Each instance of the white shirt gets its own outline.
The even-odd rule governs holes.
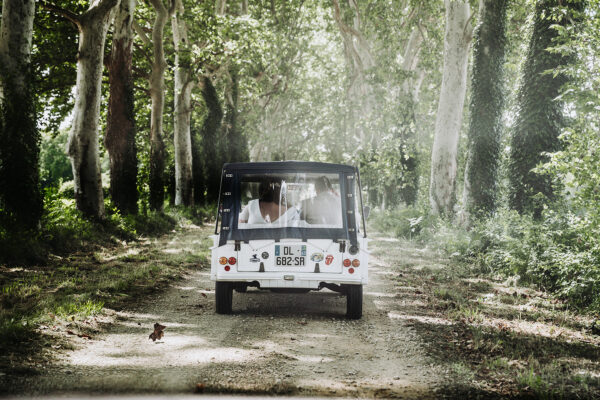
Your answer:
[[[320,224],[331,225],[342,228],[343,224],[342,222],[341,201],[340,197],[330,192],[321,192],[312,198],[302,201],[302,217],[308,224]]]
[[[287,226],[288,222],[292,221],[297,220],[298,212],[296,208],[292,207],[288,208],[278,219],[273,222],[265,220],[262,215],[260,208],[259,199],[255,199],[249,201],[239,215],[239,221],[247,221],[248,224],[263,224],[278,223],[283,226]]]

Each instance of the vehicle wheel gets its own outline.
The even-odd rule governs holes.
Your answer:
[[[233,286],[231,282],[221,282],[217,281],[215,287],[215,296],[216,300],[215,304],[216,308],[216,313],[221,314],[230,314],[232,311],[232,298]]]
[[[346,316],[350,319],[360,319],[362,316],[363,290],[362,285],[346,285],[347,308],[347,312]]]
[[[242,282],[237,282],[239,283],[235,283],[234,288],[236,292],[241,293],[246,293],[247,291],[248,286],[246,283]]]

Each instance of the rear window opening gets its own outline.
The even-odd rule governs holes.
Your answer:
[[[278,173],[276,174],[245,174],[240,176],[240,201],[241,205],[237,216],[238,222],[238,229],[261,229],[295,227],[302,228],[328,228],[339,229],[343,228],[343,215],[342,198],[340,186],[340,174],[332,173]]]

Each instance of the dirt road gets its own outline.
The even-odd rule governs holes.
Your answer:
[[[446,378],[440,367],[436,367],[424,353],[419,336],[393,309],[398,301],[391,276],[397,273],[392,266],[385,265],[374,251],[370,272],[370,283],[364,290],[364,317],[356,322],[345,319],[345,298],[327,290],[305,294],[278,294],[250,288],[247,293],[234,293],[233,314],[228,316],[218,315],[214,313],[214,284],[210,281],[208,268],[194,271],[165,291],[153,297],[141,300],[130,310],[111,313],[112,322],[105,333],[90,340],[81,339],[76,350],[63,352],[58,361],[41,375],[23,379],[21,391],[29,394],[95,392],[121,393],[130,392],[172,392],[191,393],[195,391],[235,393],[378,397],[434,398]],[[177,247],[192,248],[197,241],[197,230],[178,236]],[[167,326],[164,339],[154,342],[147,338],[155,321]],[[164,242],[164,251],[169,251],[174,242]]]

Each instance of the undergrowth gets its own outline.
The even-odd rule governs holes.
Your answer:
[[[44,210],[39,230],[33,231],[0,228],[0,339],[0,368],[6,360],[4,354],[34,354],[37,350],[31,348],[39,342],[38,327],[45,324],[51,326],[58,320],[79,321],[100,313],[104,307],[119,308],[126,302],[155,289],[182,274],[186,269],[206,264],[209,243],[205,239],[194,251],[182,249],[174,253],[165,253],[154,247],[155,238],[173,231],[176,227],[192,224],[201,225],[209,220],[209,207],[190,210],[169,207],[163,212],[148,212],[138,215],[121,215],[111,203],[109,198],[105,201],[106,219],[101,222],[93,222],[85,218],[77,209],[68,184],[60,188],[45,189]]]
[[[0,263],[14,265],[44,263],[50,253],[62,255],[88,248],[97,244],[105,245],[122,240],[132,240],[141,235],[148,236],[156,236],[173,230],[177,224],[193,223],[199,225],[209,222],[214,210],[214,206],[187,208],[169,207],[163,212],[149,211],[135,215],[121,215],[108,198],[105,201],[106,218],[101,222],[94,222],[85,218],[77,208],[72,193],[70,181],[59,188],[52,187],[45,189],[44,202],[44,210],[39,229],[27,231],[13,228],[7,229],[0,226]]]
[[[446,221],[429,213],[426,207],[408,207],[384,212],[374,212],[370,222],[381,232],[417,242],[443,252],[448,256],[490,275],[502,275],[506,277],[514,277],[523,284],[532,284],[565,300],[574,307],[594,312],[600,310],[600,252],[600,233],[598,227],[584,216],[564,211],[558,212],[547,208],[539,221],[527,215],[520,215],[515,211],[500,209],[492,217],[476,223],[468,230],[453,221]]]

